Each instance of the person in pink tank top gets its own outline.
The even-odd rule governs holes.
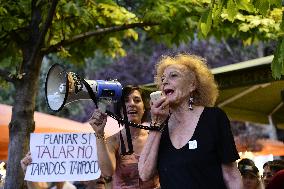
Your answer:
[[[132,139],[133,149],[134,153],[127,155],[121,155],[121,141],[120,137],[122,137],[126,145],[124,146],[128,146],[125,132],[125,128],[119,133],[106,139],[104,135],[104,130],[106,123],[107,114],[102,112],[98,109],[96,109],[93,114],[89,122],[96,134],[97,138],[96,142],[97,146],[97,151],[99,164],[102,174],[105,179],[106,185],[111,182],[111,187],[115,189],[152,189],[160,187],[159,180],[158,176],[156,175],[151,179],[147,181],[143,181],[139,178],[138,165],[139,157],[148,136],[148,131],[132,127],[130,127],[130,131]],[[140,124],[145,120],[145,109],[142,92],[140,88],[132,86],[128,86],[123,88],[123,92],[122,97],[125,103],[128,121],[133,123]]]

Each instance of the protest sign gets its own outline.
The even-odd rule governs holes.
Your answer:
[[[97,178],[100,176],[101,172],[99,168],[97,156],[96,142],[95,133],[50,133],[40,134],[32,133],[30,140],[30,149],[32,157],[32,163],[28,166],[26,171],[25,180],[37,182],[48,182],[71,181],[79,181],[92,180]]]

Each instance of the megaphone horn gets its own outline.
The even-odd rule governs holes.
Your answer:
[[[58,64],[54,64],[49,70],[46,78],[45,87],[46,97],[47,103],[50,109],[54,111],[59,111],[67,104],[79,100],[90,99],[94,100],[94,98],[99,99],[104,99],[114,101],[120,100],[122,93],[122,86],[118,81],[114,80],[107,81],[101,80],[85,80],[81,79],[78,75],[72,72],[66,72],[62,66]]]

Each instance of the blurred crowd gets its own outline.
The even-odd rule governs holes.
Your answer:
[[[253,160],[247,158],[243,158],[245,159],[241,159],[238,163],[238,167],[240,172],[241,173],[244,187],[244,189],[284,189],[284,161],[282,160],[275,160],[264,163],[263,168],[263,173],[264,174],[260,175],[259,170],[256,166]]]

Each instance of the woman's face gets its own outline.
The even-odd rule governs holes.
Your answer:
[[[194,91],[195,87],[194,83],[195,82],[190,79],[190,73],[186,66],[182,65],[170,65],[165,69],[161,78],[161,85],[160,87],[166,97],[169,101],[170,104],[178,104],[184,101],[188,102],[191,92]]]
[[[144,110],[144,105],[140,92],[137,90],[133,90],[129,95],[129,96],[125,98],[125,102],[126,108],[127,113],[128,121],[140,124],[143,116],[144,114],[145,108]]]
[[[246,174],[242,175],[242,176],[244,188],[245,189],[257,189],[259,184],[259,181],[257,177],[250,174]]]
[[[263,182],[266,187],[271,180],[273,176],[273,172],[271,171],[269,166],[268,165],[264,167],[263,174]]]

